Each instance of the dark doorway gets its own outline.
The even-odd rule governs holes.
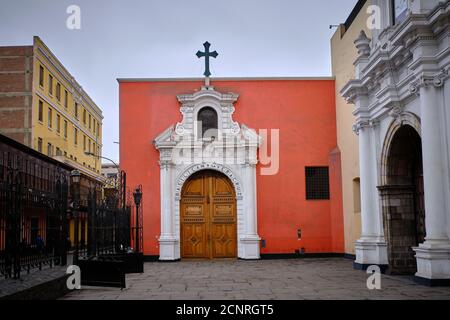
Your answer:
[[[425,240],[425,219],[422,158],[421,138],[415,129],[408,125],[402,125],[393,136],[386,161],[386,185],[380,188],[383,204],[383,213],[385,233],[388,244],[389,271],[393,274],[414,274],[417,270],[416,262],[412,248],[417,246]]]

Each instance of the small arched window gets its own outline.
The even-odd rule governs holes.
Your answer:
[[[217,113],[213,108],[209,107],[203,107],[198,113],[197,119],[198,123],[198,133],[199,137],[204,138],[213,138],[211,137],[217,138],[218,124],[218,117]]]

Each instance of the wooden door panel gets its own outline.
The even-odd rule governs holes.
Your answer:
[[[184,187],[182,192],[180,212],[181,216],[181,246],[183,258],[232,258],[237,256],[236,205],[236,200],[233,186],[227,177],[223,176],[218,173],[205,171],[205,172],[198,173],[189,179]]]
[[[186,184],[183,189],[183,196],[188,197],[200,197],[202,198],[206,196],[206,192],[205,188],[206,186],[204,181],[204,177],[196,175],[189,179],[186,183]]]
[[[236,234],[236,226],[235,207],[234,200],[228,197],[224,198],[219,197],[215,197],[212,207],[211,227],[212,249],[212,256],[216,258],[231,258],[236,256],[236,243],[237,239]]]
[[[206,237],[205,226],[204,224],[186,224],[183,226],[182,245],[182,256],[188,258],[202,258],[207,257]]]
[[[212,187],[213,185],[213,189],[211,192],[213,197],[222,196],[234,196],[234,194],[233,187],[227,177],[216,176],[214,177],[213,178],[213,182]]]
[[[236,257],[236,229],[235,224],[213,224],[211,230],[212,228],[212,254],[214,258],[232,258]]]
[[[181,233],[181,244],[182,256],[188,258],[204,258],[208,257],[207,246],[207,232],[206,234],[207,221],[205,212],[207,209],[206,203],[200,202],[204,199],[187,198],[182,200],[181,213],[182,218],[181,220],[182,224]]]

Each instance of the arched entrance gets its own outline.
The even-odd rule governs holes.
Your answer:
[[[384,162],[384,175],[385,185],[380,188],[383,206],[383,216],[385,233],[388,244],[389,271],[394,274],[414,274],[417,270],[417,265],[412,247],[416,247],[425,240],[425,217],[424,200],[422,155],[421,138],[416,129],[409,125],[400,125],[393,133],[387,147]]]
[[[211,170],[205,170],[193,174],[185,183],[182,189],[180,204],[180,232],[181,258],[198,259],[237,258],[237,235],[236,194],[232,183],[227,176],[219,172]]]

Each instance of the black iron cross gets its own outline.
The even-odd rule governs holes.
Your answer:
[[[218,55],[217,51],[210,52],[209,49],[211,44],[209,42],[205,42],[204,44],[205,52],[198,51],[196,55],[197,55],[198,58],[205,57],[205,71],[204,73],[205,77],[209,77],[211,74],[209,66],[209,58],[211,57],[216,58]]]

